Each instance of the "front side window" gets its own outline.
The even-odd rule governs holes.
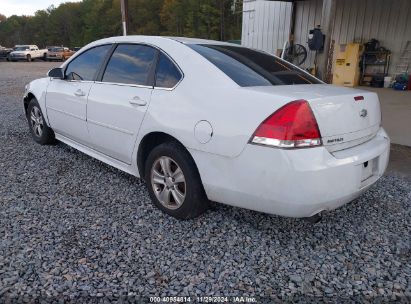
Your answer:
[[[70,80],[76,80],[93,81],[104,59],[111,47],[111,45],[102,45],[88,50],[81,54],[68,64],[65,74],[67,79]]]
[[[302,84],[317,84],[322,83],[318,79],[302,71],[296,67],[276,57],[266,53],[242,47],[223,45],[188,45],[193,49],[203,56],[217,67],[239,85],[244,87],[253,86],[291,85]]]
[[[156,79],[155,86],[161,88],[172,88],[179,82],[182,77],[181,73],[174,63],[164,54],[160,53],[159,59],[156,72]]]
[[[109,61],[102,80],[104,82],[140,85],[151,85],[150,83],[149,76],[155,60],[157,52],[154,48],[144,45],[123,44],[117,47]]]

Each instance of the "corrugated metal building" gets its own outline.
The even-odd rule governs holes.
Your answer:
[[[355,41],[364,43],[373,38],[379,40],[381,44],[392,52],[391,63],[389,73],[393,74],[397,63],[406,44],[411,38],[411,0],[337,0],[332,39],[334,39],[336,44],[346,43]],[[242,44],[246,46],[261,49],[275,54],[278,49],[282,49],[285,41],[289,38],[292,6],[291,2],[258,0],[244,0],[243,9],[243,21]],[[310,30],[321,24],[323,4],[323,0],[296,1],[295,32],[295,42],[307,46],[308,34]],[[308,50],[308,57],[303,67],[313,67],[314,52]]]

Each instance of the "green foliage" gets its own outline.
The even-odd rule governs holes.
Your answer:
[[[85,0],[74,3],[63,3],[56,8],[52,6],[44,10],[37,11],[34,16],[13,16],[6,18],[0,14],[0,45],[11,46],[18,44],[36,44],[42,47],[50,45],[63,45],[71,47],[81,46],[98,39],[122,34],[120,0]],[[183,36],[222,40],[240,39],[241,34],[242,0],[129,0],[129,34]]]

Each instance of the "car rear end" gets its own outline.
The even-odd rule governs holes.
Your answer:
[[[54,60],[63,60],[63,55],[64,53],[62,48],[53,48],[47,51],[47,60],[53,61]]]
[[[0,58],[7,58],[10,53],[12,52],[12,49],[7,48],[0,46]]]
[[[196,45],[191,47],[207,59],[238,84],[242,93],[237,95],[233,102],[240,125],[254,125],[253,130],[247,130],[248,142],[244,143],[244,148],[238,156],[229,158],[192,152],[200,171],[208,199],[258,211],[292,217],[310,217],[322,211],[335,209],[355,199],[376,182],[385,172],[389,159],[390,141],[388,136],[381,126],[381,112],[378,97],[375,93],[352,89],[327,85],[303,71],[271,55],[240,47],[221,45]],[[241,97],[248,98],[240,105]]]
[[[254,154],[254,158],[271,165],[272,170],[260,168],[254,171],[255,162],[251,164],[247,171],[253,171],[257,180],[270,181],[264,185],[260,182],[254,184],[254,194],[262,198],[258,210],[266,212],[298,217],[309,217],[324,210],[332,210],[353,200],[375,183],[384,173],[388,164],[390,141],[388,136],[381,126],[381,114],[379,101],[376,94],[363,91],[323,85],[304,85],[298,87],[298,91],[293,98],[306,97],[288,103],[268,117],[256,130],[249,143],[254,147],[247,147],[240,157],[251,158]],[[290,88],[277,87],[276,94],[289,93]],[[261,179],[261,172],[266,176]]]
[[[333,210],[353,200],[359,196],[377,181],[383,174],[387,166],[389,155],[389,138],[382,128],[375,137],[370,141],[355,147],[337,152],[331,153],[323,147],[311,148],[304,148],[296,150],[276,149],[254,145],[248,145],[239,157],[224,161],[216,156],[212,166],[224,168],[215,174],[205,178],[207,182],[206,191],[210,200],[222,202],[230,205],[268,213],[291,217],[310,217],[325,210]]]
[[[211,200],[267,213],[291,217],[310,217],[322,211],[335,209],[355,199],[375,183],[385,172],[389,159],[390,139],[381,126],[381,117],[377,95],[347,89],[346,94],[334,96],[313,97],[306,93],[307,99],[298,99],[294,96],[279,109],[261,120],[239,156],[232,158],[212,157],[205,166],[201,167],[204,162],[198,154],[194,155],[199,161],[207,195]],[[321,91],[333,87],[322,85],[313,85],[312,90]],[[357,95],[365,98],[360,101],[354,100]],[[363,108],[367,110],[367,116],[361,116]]]

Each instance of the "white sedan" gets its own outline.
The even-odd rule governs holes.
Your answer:
[[[36,80],[27,85],[24,98],[24,108],[34,140],[41,144],[49,144],[58,140],[119,169],[145,180],[152,200],[157,207],[176,218],[185,219],[197,216],[206,210],[209,200],[263,212],[291,217],[312,217],[325,210],[332,210],[353,200],[375,183],[383,174],[388,164],[390,141],[382,126],[379,99],[375,93],[327,85],[300,69],[270,54],[227,43],[195,39],[163,37],[128,36],[104,39],[89,44],[58,68],[49,71],[48,77]]]

